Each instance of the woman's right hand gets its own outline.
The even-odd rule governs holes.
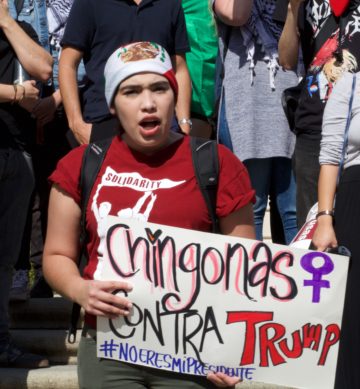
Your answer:
[[[239,377],[231,377],[228,375],[224,373],[220,372],[214,373],[215,372],[211,372],[207,374],[207,379],[217,386],[217,387],[224,388],[235,388],[235,384],[236,385],[242,381]]]
[[[39,95],[39,90],[36,86],[36,81],[34,80],[26,80],[21,84],[24,88],[25,92],[24,97],[24,99],[38,99]]]
[[[23,91],[23,97],[20,102],[19,100],[19,105],[26,110],[31,113],[38,101],[39,97],[39,90],[36,86],[36,81],[34,80],[26,80],[28,81],[24,81],[21,85],[18,85],[19,97],[20,98],[21,98],[21,94]]]
[[[316,249],[320,251],[324,251],[328,248],[336,248],[338,245],[335,233],[333,226],[333,221],[331,216],[327,215],[322,215],[318,220],[317,226],[313,237],[312,242]]]
[[[119,316],[125,316],[129,314],[132,304],[128,298],[120,295],[113,294],[114,291],[130,292],[132,290],[132,286],[126,282],[118,281],[106,281],[86,280],[82,280],[78,291],[77,302],[84,308],[87,313],[98,316],[101,316],[113,319]]]

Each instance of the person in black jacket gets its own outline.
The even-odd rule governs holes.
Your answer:
[[[34,183],[28,146],[29,146],[30,132],[28,125],[29,112],[38,98],[38,91],[35,80],[24,81],[20,84],[13,84],[15,69],[18,63],[35,79],[45,81],[51,76],[52,66],[52,57],[35,42],[35,32],[26,24],[20,25],[9,16],[7,0],[0,0],[0,145],[0,290],[0,367],[9,367],[36,368],[49,366],[49,361],[44,357],[22,351],[13,343],[9,333],[8,303],[12,277],[13,267],[18,257],[27,211]]]

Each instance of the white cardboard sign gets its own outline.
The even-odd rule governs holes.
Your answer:
[[[308,389],[330,389],[334,383],[340,328],[349,258],[341,256],[256,241],[206,233],[109,216],[103,228],[102,246],[105,250],[100,262],[102,280],[123,280],[133,284],[133,290],[127,295],[134,305],[129,316],[111,320],[97,317],[98,356],[186,374],[205,375],[211,370],[238,376],[242,379]]]

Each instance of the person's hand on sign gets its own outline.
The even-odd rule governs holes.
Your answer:
[[[207,374],[207,379],[217,386],[225,388],[229,387],[233,387],[240,382],[242,380],[238,377],[231,377],[228,375],[221,372],[213,373],[215,372],[211,372]]]
[[[132,304],[129,299],[120,295],[114,293],[121,291],[124,293],[128,292],[132,290],[132,286],[126,282],[118,281],[106,281],[86,280],[82,280],[79,290],[77,301],[85,310],[88,313],[93,315],[105,317],[113,319],[119,316],[125,316],[129,314]]]

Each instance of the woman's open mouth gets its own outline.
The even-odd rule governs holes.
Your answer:
[[[147,118],[145,119],[144,119],[139,123],[142,135],[145,136],[151,136],[155,134],[158,130],[160,126],[161,121],[157,118]]]

